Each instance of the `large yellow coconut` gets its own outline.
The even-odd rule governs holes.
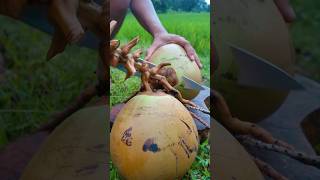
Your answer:
[[[47,138],[33,157],[26,167],[21,177],[21,180],[46,180],[50,179],[65,180],[96,180],[105,179],[107,173],[106,172],[105,166],[108,162],[107,157],[108,152],[106,148],[106,129],[108,129],[108,123],[106,123],[106,118],[109,114],[105,105],[94,107],[88,107],[77,111],[60,124]]]
[[[265,59],[290,74],[293,74],[294,57],[292,50],[292,46],[287,27],[273,1],[230,0],[226,1],[215,1],[214,8],[215,8],[214,17],[214,36],[213,41],[216,52],[216,58],[214,61],[216,71],[215,72],[213,81],[214,87],[222,93],[226,100],[233,114],[243,120],[255,122],[261,120],[274,112],[284,101],[289,91],[283,91],[272,89],[244,86],[239,85],[237,81],[237,74],[239,70],[236,60],[231,48],[229,47],[229,43],[247,50],[252,53]],[[251,72],[260,71],[259,69],[253,69]]]
[[[198,93],[198,91],[184,88],[183,82],[182,80],[182,76],[185,76],[199,83],[203,82],[202,81],[201,72],[197,65],[195,61],[191,61],[188,57],[184,49],[180,46],[176,44],[167,44],[157,49],[154,53],[151,58],[151,61],[156,64],[159,64],[165,62],[171,63],[171,65],[176,71],[179,82],[177,86],[176,87],[181,93],[184,98],[190,100],[194,98]]]
[[[134,97],[125,105],[118,115],[111,131],[110,142],[110,151],[112,160],[121,175],[128,180],[143,180],[141,179],[152,180],[156,179],[163,180],[173,180],[177,178],[181,178],[187,171],[190,167],[196,156],[198,148],[198,135],[195,123],[187,109],[177,100],[172,96],[162,93],[152,94],[141,94]]]

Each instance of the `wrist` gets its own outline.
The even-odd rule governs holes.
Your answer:
[[[155,38],[163,35],[167,35],[169,33],[165,30],[160,30],[162,31],[157,31],[153,33],[152,34],[153,38]]]

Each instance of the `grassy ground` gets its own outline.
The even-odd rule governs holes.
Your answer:
[[[159,16],[162,22],[168,31],[168,32],[180,35],[189,40],[193,47],[194,47],[200,58],[204,67],[201,72],[206,85],[210,86],[210,25],[210,20],[209,13],[170,13],[166,14],[160,14]],[[125,74],[117,69],[112,68],[111,71],[112,80],[111,95],[111,104],[113,105],[122,102],[130,96],[133,92],[138,90],[140,86],[140,80],[138,77],[134,77],[124,82]],[[141,48],[145,50],[149,47],[152,42],[152,37],[141,27],[133,16],[129,15],[125,21],[123,26],[116,38],[120,40],[121,44],[127,42],[138,35],[141,40],[136,48]],[[190,170],[189,170],[184,179],[210,179],[210,173],[208,169],[209,168],[210,160],[209,151],[210,147],[207,141],[201,145],[198,155]],[[110,179],[116,180],[120,178],[117,171],[110,161]]]
[[[292,4],[296,12],[297,17],[296,21],[292,24],[291,29],[294,45],[296,49],[297,57],[297,65],[302,69],[302,73],[307,76],[319,82],[320,82],[320,36],[319,32],[320,26],[320,16],[319,12],[320,8],[320,1],[312,0],[308,1],[292,0]],[[319,155],[320,153],[320,144],[315,145],[315,149]],[[320,122],[320,116],[319,119]]]
[[[67,51],[48,62],[45,60],[46,54],[50,44],[50,37],[46,34],[32,28],[24,24],[8,18],[0,16],[0,44],[4,46],[5,66],[7,70],[5,74],[5,81],[0,83],[0,134],[3,143],[0,142],[0,147],[6,140],[10,141],[35,129],[38,125],[47,121],[48,115],[55,111],[61,110],[63,106],[67,104],[78,95],[83,88],[95,79],[94,73],[96,65],[97,53],[91,50],[86,49],[73,46],[67,48]]]
[[[320,25],[320,16],[319,12],[320,8],[320,1],[313,0],[305,1],[295,0],[291,0],[292,4],[296,12],[297,17],[296,21],[292,24],[291,29],[294,45],[296,49],[297,55],[296,59],[297,61],[297,65],[301,68],[305,75],[320,82],[320,35],[319,31]]]

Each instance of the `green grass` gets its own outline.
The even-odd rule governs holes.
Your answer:
[[[169,33],[172,33],[180,35],[184,37],[189,41],[199,54],[205,57],[209,56],[210,50],[210,40],[209,42],[210,34],[210,18],[209,13],[179,13],[171,12],[173,13],[159,14],[159,18]],[[152,37],[140,26],[134,16],[133,17],[130,13],[126,18],[124,23],[121,29],[116,38],[122,41],[126,41],[135,37],[138,36],[141,38],[140,45],[145,48],[149,47],[152,41]]]
[[[302,69],[302,73],[319,82],[320,82],[320,35],[319,31],[320,27],[320,16],[319,12],[320,8],[320,1],[313,0],[311,1],[307,1],[291,0],[292,4],[296,12],[297,17],[296,21],[292,24],[291,28],[291,34],[293,39],[294,45],[297,51],[296,62],[298,67]],[[314,146],[314,148],[317,153],[320,154],[320,144]]]
[[[320,83],[320,35],[319,31],[320,27],[320,16],[319,12],[320,8],[320,1],[312,0],[308,1],[291,0],[292,4],[296,12],[297,18],[290,28],[294,44],[294,47],[298,50],[296,60],[297,60],[297,64],[305,73],[307,75],[311,78],[316,80]]]

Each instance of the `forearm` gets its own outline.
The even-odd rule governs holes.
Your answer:
[[[161,23],[157,15],[151,0],[131,0],[131,8],[132,12],[135,16],[141,25],[153,36],[163,33],[167,33],[167,32]]]

